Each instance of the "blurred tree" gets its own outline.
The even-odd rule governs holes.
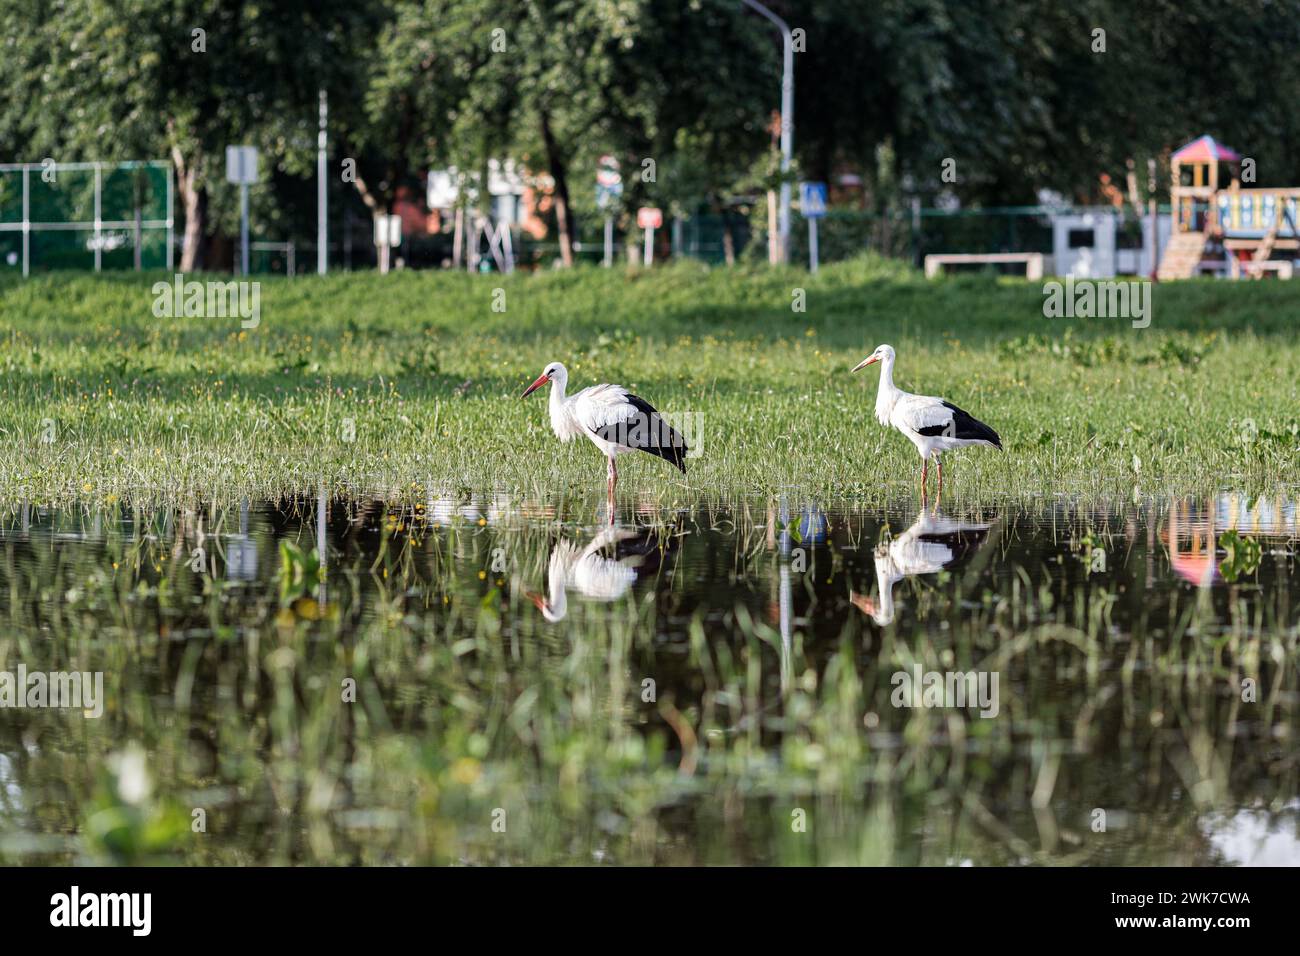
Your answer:
[[[355,187],[372,213],[390,213],[400,186],[419,187],[430,163],[463,161],[468,152],[452,134],[471,96],[473,85],[481,81],[490,56],[489,42],[493,19],[491,2],[470,3],[459,0],[391,0],[388,15],[376,33],[365,63],[358,65],[356,85],[331,120],[338,132],[341,153],[356,163]],[[470,128],[479,136],[483,150],[490,150],[501,138],[493,133],[501,124],[480,113]]]
[[[776,184],[768,126],[780,102],[780,42],[770,24],[735,0],[666,4],[645,0],[282,0],[0,0],[0,159],[73,161],[168,156],[173,163],[185,225],[184,269],[202,266],[209,239],[233,226],[235,203],[221,173],[226,144],[258,144],[281,193],[311,195],[284,185],[314,178],[317,90],[331,93],[331,167],[373,212],[387,212],[403,185],[417,190],[432,163],[482,170],[489,158],[513,156],[546,179],[564,262],[572,261],[576,211],[593,211],[589,187],[597,157],[609,152],[621,160],[625,182],[620,219],[629,229],[634,208],[652,203],[680,213],[725,208],[740,193],[759,195]],[[770,0],[770,6],[804,34],[796,60],[795,161],[806,177],[831,181],[839,168],[857,173],[865,181],[864,205],[880,213],[901,209],[903,198],[951,194],[967,204],[1028,204],[1046,187],[1083,201],[1096,199],[1101,172],[1122,183],[1126,172],[1206,131],[1255,159],[1262,184],[1300,181],[1300,0],[1157,0],[1141,5],[1099,0],[1064,5],[1042,0]],[[945,159],[954,161],[955,182],[944,179]]]
[[[192,0],[188,2],[73,0],[0,0],[0,28],[5,39],[0,78],[7,95],[0,103],[0,143],[27,158],[50,156],[61,162],[170,156],[186,221],[182,271],[203,267],[210,233],[210,196],[224,187],[224,147],[247,142],[263,149],[263,176],[278,163],[304,174],[314,163],[318,88],[332,89],[340,101],[354,90],[355,71],[365,64],[363,42],[383,12],[382,5],[363,0],[285,0],[270,7],[238,0]]]
[[[1083,201],[1096,199],[1100,172],[1122,180],[1129,157],[1159,156],[1206,131],[1253,155],[1280,182],[1300,181],[1300,155],[1295,148],[1300,131],[1300,65],[1291,54],[1300,38],[1300,4],[1293,0],[1264,5],[1245,0],[1164,0],[1142,5],[1097,0],[1065,5],[1036,0],[889,0],[865,7],[850,0],[815,0],[805,8],[774,2],[773,6],[807,29],[808,50],[796,60],[796,146],[811,177],[826,180],[839,163],[860,170],[874,187],[872,151],[886,141],[896,152],[899,185],[928,200],[946,188],[970,204],[1034,203],[1038,189],[1051,188]],[[944,158],[956,160],[957,183],[944,183],[940,175]]]
[[[663,5],[646,5],[638,44],[628,50],[615,77],[616,101],[624,105],[605,134],[617,145],[625,171],[624,224],[631,229],[634,210],[641,205],[662,206],[668,213],[693,214],[701,207],[722,213],[730,196],[776,180],[773,174],[759,184],[755,169],[774,170],[775,145],[766,128],[780,102],[781,40],[769,23],[734,0],[702,0],[665,10]]]
[[[764,140],[761,121],[778,92],[771,58],[757,57],[758,29],[731,0],[702,0],[681,6],[656,4],[648,0],[528,0],[524,2],[463,0],[463,6],[486,12],[481,41],[489,53],[468,84],[466,99],[455,112],[452,151],[507,151],[548,179],[563,263],[573,262],[574,207],[592,209],[594,202],[574,198],[573,189],[593,187],[597,158],[607,152],[620,160],[624,175],[623,212],[645,203],[700,202],[748,168]],[[691,173],[683,182],[671,178],[689,166]],[[699,71],[707,64],[708,82],[700,82]]]

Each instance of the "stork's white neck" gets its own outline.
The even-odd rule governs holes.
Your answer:
[[[548,564],[548,599],[543,603],[542,611],[546,620],[553,623],[563,620],[567,614],[567,593],[566,588],[569,566],[573,556],[573,547],[562,540],[552,551]]]
[[[881,424],[888,425],[890,414],[900,395],[900,391],[893,382],[893,375],[894,355],[887,355],[881,362],[881,366],[876,403],[876,417]]]
[[[551,391],[553,398],[558,395],[558,400],[562,402],[564,400],[567,384],[567,370],[561,364],[551,376]]]
[[[564,619],[567,615],[567,592],[563,578],[549,581],[548,594],[548,599],[544,604],[542,610],[544,618],[551,623],[556,623]]]
[[[567,426],[567,414],[564,405],[566,399],[567,371],[562,367],[551,377],[551,383],[549,401],[549,414],[552,424],[553,430],[558,437],[566,438],[569,430]]]
[[[878,593],[877,609],[873,617],[874,621],[879,625],[884,626],[893,622],[896,612],[893,593],[894,585],[898,579],[893,573],[892,562],[888,556],[877,555],[875,559],[877,577]]]

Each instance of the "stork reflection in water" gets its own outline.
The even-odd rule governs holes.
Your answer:
[[[638,578],[656,573],[668,548],[658,530],[612,526],[606,528],[584,547],[569,539],[560,539],[551,551],[548,562],[547,595],[529,593],[529,597],[549,623],[559,622],[567,616],[567,592],[572,589],[588,600],[605,603],[614,602],[625,596]]]
[[[955,564],[978,549],[987,536],[988,524],[965,523],[948,518],[936,510],[932,512],[923,509],[913,524],[902,534],[888,543],[878,546],[874,555],[878,592],[875,598],[856,592],[850,592],[850,602],[883,627],[895,619],[896,610],[893,594],[893,587],[905,577],[936,573]]]

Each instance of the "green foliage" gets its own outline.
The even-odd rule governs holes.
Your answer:
[[[489,157],[513,156],[552,180],[579,216],[595,216],[591,179],[597,157],[609,152],[622,161],[626,182],[621,214],[651,202],[678,213],[748,206],[777,180],[771,121],[780,101],[781,47],[773,25],[734,0],[665,4],[644,0],[341,0],[264,4],[219,0],[102,2],[98,0],[1,0],[0,160],[174,158],[182,194],[190,189],[206,232],[234,230],[237,197],[221,176],[222,149],[232,142],[259,144],[273,189],[254,194],[255,232],[309,232],[318,89],[331,95],[331,170],[355,159],[357,184],[335,182],[344,199],[387,208],[403,186],[418,196],[426,168],[450,164],[478,172]],[[864,6],[856,0],[817,0],[806,5],[771,0],[773,8],[804,34],[805,49],[796,54],[795,175],[832,181],[840,170],[861,175],[865,189],[849,198],[888,221],[910,199],[952,192],[967,205],[1031,203],[1044,187],[1078,200],[1095,200],[1102,171],[1122,185],[1131,160],[1146,199],[1146,160],[1156,158],[1164,192],[1169,150],[1206,131],[1255,158],[1264,185],[1300,182],[1300,155],[1278,131],[1296,126],[1300,67],[1292,53],[1300,34],[1300,0],[1261,5],[1248,0],[1193,0],[1176,8],[1094,0],[1068,5],[1037,0],[889,0]],[[956,160],[956,183],[939,176],[945,159]],[[205,51],[195,51],[195,29],[207,31]],[[646,159],[657,164],[653,182],[641,177]],[[1097,28],[1105,29],[1105,52],[1095,49]]]
[[[318,551],[314,548],[308,551],[288,540],[281,540],[279,548],[281,562],[280,571],[280,598],[282,606],[289,606],[302,598],[316,593],[323,578],[321,559]]]
[[[261,175],[273,181],[275,172],[304,178],[314,173],[318,88],[330,89],[340,106],[356,95],[357,72],[368,65],[367,51],[388,6],[375,0],[264,4],[216,0],[104,2],[100,0],[0,0],[0,34],[6,38],[0,65],[0,161],[37,161],[48,156],[60,162],[130,159],[166,159],[174,162],[177,179],[177,213],[200,217],[201,234],[237,231],[237,189],[224,180],[224,149],[229,144],[248,143],[262,148]],[[273,191],[254,190],[255,209],[263,230],[282,217]],[[186,208],[187,195],[199,205]]]
[[[1243,575],[1252,575],[1258,570],[1262,555],[1262,549],[1258,539],[1242,536],[1234,529],[1230,529],[1219,536],[1218,547],[1227,553],[1220,563],[1220,570],[1225,581],[1233,582]]]
[[[140,746],[130,746],[106,759],[99,767],[93,798],[85,806],[82,833],[91,856],[116,865],[136,865],[166,862],[181,851],[183,840],[191,833],[191,821],[173,799],[156,795],[146,752]]]

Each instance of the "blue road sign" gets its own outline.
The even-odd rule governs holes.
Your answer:
[[[598,208],[605,209],[612,205],[621,197],[623,190],[621,182],[610,185],[598,183],[596,190],[596,199]]]
[[[800,186],[800,196],[801,212],[804,218],[820,218],[826,215],[827,188],[825,183],[819,182],[802,182]]]
[[[802,182],[800,186],[801,213],[806,218],[820,218],[826,216],[827,206],[827,185],[822,182]]]

